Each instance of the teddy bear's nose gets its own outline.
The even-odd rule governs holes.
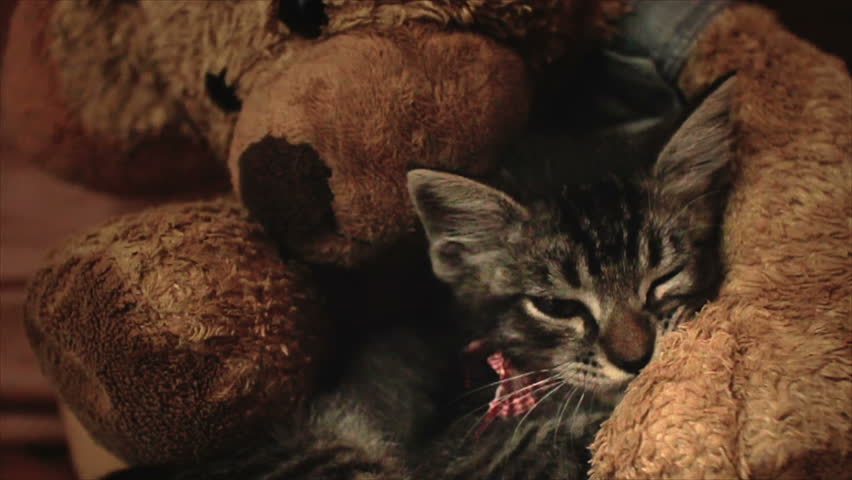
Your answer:
[[[279,0],[278,17],[291,31],[299,35],[310,38],[317,38],[321,33],[321,28],[328,23],[328,18],[325,13],[325,8],[322,0]]]

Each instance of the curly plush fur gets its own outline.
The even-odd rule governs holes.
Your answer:
[[[699,91],[724,72],[737,69],[738,89],[733,114],[737,136],[737,177],[724,224],[724,249],[729,272],[718,299],[690,323],[664,340],[663,354],[634,383],[609,422],[605,424],[594,445],[592,479],[725,478],[849,478],[852,443],[850,403],[852,396],[852,331],[849,299],[852,292],[850,241],[852,135],[848,127],[852,108],[852,82],[842,62],[821,52],[785,31],[767,10],[742,5],[721,14],[703,34],[679,83],[687,94]]]

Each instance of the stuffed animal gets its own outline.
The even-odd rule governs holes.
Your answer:
[[[852,80],[843,62],[823,53],[785,30],[770,11],[741,3],[719,14],[701,33],[677,82],[688,97],[725,72],[736,70],[738,90],[732,112],[736,130],[737,177],[723,227],[727,277],[717,298],[693,320],[664,340],[660,356],[631,385],[622,403],[599,433],[593,447],[592,479],[637,478],[841,479],[850,477],[852,442],[852,325],[849,299],[852,294],[852,266],[850,262],[852,195],[852,129]]]
[[[40,164],[70,180],[116,192],[221,192],[226,170],[238,196],[166,206],[117,220],[77,237],[53,254],[30,288],[27,325],[36,352],[62,398],[96,441],[127,462],[158,462],[189,455],[203,457],[251,441],[252,425],[295,409],[308,396],[332,349],[341,348],[340,325],[401,312],[387,302],[414,302],[417,271],[414,215],[403,194],[406,169],[428,167],[478,175],[494,169],[496,151],[531,121],[533,94],[547,62],[576,48],[584,38],[601,38],[627,4],[620,1],[359,2],[348,0],[317,2],[139,2],[21,2],[13,18],[5,64],[22,67],[3,71],[3,133]],[[593,445],[593,478],[842,478],[850,465],[852,384],[849,245],[850,78],[843,65],[786,32],[764,8],[718,2],[719,8],[685,9],[664,35],[645,37],[641,28],[626,36],[626,50],[653,59],[661,78],[686,99],[697,97],[722,76],[736,69],[737,176],[724,227],[727,279],[717,300],[665,341],[663,353],[643,371]],[[326,266],[343,267],[346,274],[328,276]],[[635,21],[656,17],[635,8]],[[655,2],[692,6],[693,2]]]
[[[33,280],[27,311],[29,334],[44,369],[77,419],[98,443],[128,462],[153,462],[208,455],[251,441],[255,423],[292,412],[312,391],[320,362],[329,361],[340,323],[355,324],[398,314],[390,305],[421,301],[401,288],[399,275],[409,277],[412,291],[423,256],[405,186],[405,171],[420,165],[474,175],[491,171],[500,145],[521,133],[527,124],[536,68],[583,38],[601,37],[622,1],[536,2],[527,0],[474,2],[252,1],[20,2],[12,18],[3,79],[3,138],[31,161],[73,182],[110,192],[196,198],[222,191],[218,198],[157,208],[112,222],[72,240],[48,259],[48,266]],[[325,275],[330,267],[347,269],[343,275]],[[227,194],[227,176],[237,196]]]
[[[532,88],[528,63],[555,56],[588,30],[600,30],[623,0],[590,1],[386,2],[331,1],[151,2],[22,2],[12,23],[6,61],[17,66],[4,77],[4,122],[7,132],[36,163],[74,182],[122,194],[141,192],[193,192],[222,186],[226,168],[245,205],[274,237],[303,259],[353,266],[414,227],[414,217],[406,203],[401,172],[415,163],[471,174],[488,171],[498,144],[525,126]]]

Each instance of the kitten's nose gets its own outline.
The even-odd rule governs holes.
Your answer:
[[[650,360],[654,350],[655,332],[651,324],[650,317],[644,313],[632,311],[626,311],[621,315],[614,317],[612,322],[608,325],[601,338],[602,347],[608,359],[618,367],[627,372],[637,374]]]

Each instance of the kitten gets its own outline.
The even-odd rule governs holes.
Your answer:
[[[588,459],[587,445],[631,382],[657,353],[657,341],[714,296],[722,276],[719,241],[732,138],[728,107],[734,80],[727,80],[694,111],[665,146],[653,165],[636,175],[613,175],[594,183],[573,184],[558,178],[506,182],[505,191],[467,178],[429,170],[412,170],[408,176],[409,191],[427,236],[434,275],[451,288],[459,311],[452,321],[399,327],[367,342],[349,366],[339,387],[319,397],[303,416],[282,427],[266,448],[230,454],[205,464],[130,469],[110,476],[111,480],[136,478],[207,479],[319,479],[398,480],[573,479],[584,477]],[[489,365],[497,374],[498,385],[477,389],[465,399],[484,408],[465,416],[467,404],[445,400],[460,393],[464,376],[456,361],[464,350],[474,366]]]
[[[585,468],[585,446],[599,424],[620,399],[626,386],[657,353],[658,339],[694,313],[716,293],[722,274],[719,246],[719,228],[729,176],[732,137],[728,105],[734,80],[728,80],[687,119],[645,174],[610,176],[592,184],[564,184],[557,190],[525,184],[513,195],[457,175],[417,169],[409,173],[409,189],[430,243],[430,255],[435,275],[452,287],[466,321],[473,325],[479,348],[498,354],[488,360],[520,377],[510,381],[518,384],[501,392],[505,398],[492,404],[491,411],[503,418],[481,427],[482,436],[445,449],[456,454],[441,478],[488,479],[578,478]],[[572,442],[580,447],[571,452],[564,447]],[[503,370],[501,380],[510,376]]]

